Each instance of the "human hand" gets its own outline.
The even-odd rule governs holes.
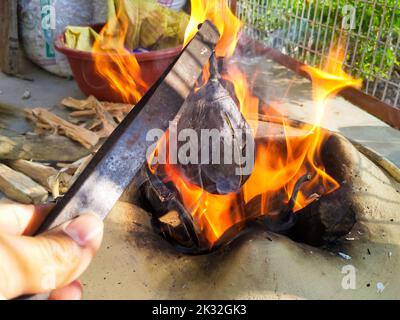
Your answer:
[[[82,288],[77,279],[87,268],[101,244],[103,233],[103,223],[98,217],[92,214],[83,215],[60,226],[55,229],[35,237],[31,237],[38,229],[51,209],[52,205],[30,206],[9,203],[0,205],[0,299],[10,299],[24,295],[51,292],[50,299],[61,300],[71,300],[80,299],[82,295]]]

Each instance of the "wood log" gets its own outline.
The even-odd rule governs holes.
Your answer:
[[[184,247],[190,248],[194,245],[193,240],[194,240],[191,236],[191,234],[186,225],[181,221],[179,213],[175,210],[173,210],[166,213],[166,214],[159,218],[159,222],[160,232],[168,237],[178,244]]]
[[[54,198],[57,198],[62,195],[65,194],[72,185],[78,178],[83,171],[92,159],[94,155],[89,155],[73,163],[66,164],[60,163],[56,166],[61,167],[61,170],[57,174],[50,177],[50,184],[52,188],[51,192]]]
[[[82,112],[83,115],[96,115],[95,108],[96,104],[100,103],[104,109],[109,112],[114,111],[119,111],[127,113],[133,108],[133,105],[120,103],[104,102],[105,101],[99,102],[95,97],[91,96],[85,100],[81,100],[70,97],[63,99],[61,103],[66,107],[75,110]],[[74,113],[77,115],[80,113]]]
[[[94,96],[89,96],[87,99],[83,100],[70,97],[66,98],[61,101],[61,104],[65,106],[66,107],[76,110],[82,110],[80,111],[86,110],[90,110],[94,109],[94,104],[95,104],[97,100]]]
[[[47,190],[37,183],[28,177],[21,173],[13,170],[4,164],[0,164],[0,191],[6,195],[10,199],[21,203],[28,204],[36,204],[43,203],[47,200],[48,196]]]
[[[90,155],[77,161],[72,164],[76,166],[74,173],[69,182],[67,188],[68,186],[68,190],[78,178],[92,159],[94,155]]]
[[[18,35],[17,1],[13,0],[2,0],[0,3],[0,68],[4,73],[12,75],[16,75],[20,72],[21,58],[21,52],[19,44]]]
[[[76,161],[90,154],[91,152],[77,143],[63,136],[49,135],[45,136],[39,135],[19,135],[11,137],[0,136],[0,160],[15,160],[20,159],[41,161],[68,162]]]
[[[97,117],[102,123],[102,129],[98,132],[96,133],[102,138],[104,138],[110,136],[118,124],[115,122],[113,118],[107,110],[105,110],[101,103],[97,101],[97,102],[94,107],[97,115]]]
[[[82,144],[86,148],[91,150],[96,146],[99,141],[99,136],[95,133],[82,127],[73,124],[61,118],[45,109],[41,108],[37,108],[32,110],[26,110],[28,118],[37,123],[42,123],[46,125],[50,125],[56,131]]]
[[[51,182],[50,177],[54,176],[58,174],[58,172],[55,168],[38,163],[33,162],[25,160],[13,160],[8,162],[7,160],[6,165],[15,170],[24,174],[32,179],[51,192],[53,189]]]

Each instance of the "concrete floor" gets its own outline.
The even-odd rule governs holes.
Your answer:
[[[12,77],[6,75],[0,72],[0,104],[7,105],[18,110],[22,110],[28,108],[42,107],[47,109],[51,109],[57,112],[62,112],[62,108],[57,107],[64,97],[71,96],[78,98],[85,98],[81,92],[73,79],[66,79],[54,76],[43,70],[33,65],[28,63],[27,70],[23,76],[31,80],[24,80],[20,78]],[[7,134],[24,133],[31,129],[30,125],[21,118],[9,117],[4,117],[0,114],[0,134]],[[26,90],[30,90],[31,96],[28,100],[22,98]]]

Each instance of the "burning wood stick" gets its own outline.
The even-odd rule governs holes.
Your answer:
[[[48,198],[48,194],[47,190],[22,173],[15,171],[3,164],[0,164],[0,191],[6,195],[10,199],[26,204],[37,204],[45,202]]]
[[[175,241],[180,245],[187,248],[193,247],[194,244],[198,244],[198,240],[197,235],[193,233],[194,227],[195,226],[187,224],[192,224],[192,220],[188,221],[182,217],[178,211],[173,210],[166,213],[166,214],[159,218],[160,228],[160,232],[168,236],[173,237],[173,241]]]
[[[262,218],[263,221],[268,230],[279,233],[284,232],[288,230],[295,225],[297,220],[297,216],[293,211],[296,204],[297,198],[302,186],[312,178],[311,174],[307,173],[299,178],[294,186],[293,191],[288,203],[284,205],[280,204],[281,209],[279,210],[279,214],[275,215],[267,215]]]
[[[44,109],[40,108],[38,108],[31,110],[26,110],[28,118],[36,123],[41,123],[47,125],[43,128],[47,128],[48,125],[57,132],[66,136],[82,144],[86,148],[92,150],[96,146],[100,139],[98,135],[91,131],[73,124],[67,121]]]

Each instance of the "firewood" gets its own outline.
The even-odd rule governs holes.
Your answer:
[[[111,111],[115,111],[128,112],[132,109],[132,105],[120,103],[105,102],[99,102],[95,97],[91,96],[84,100],[80,100],[72,98],[73,97],[66,98],[61,102],[64,106],[81,112],[86,115],[94,115],[96,114],[95,110],[95,106],[97,103],[101,103],[102,107],[106,110],[110,112]],[[79,114],[78,112],[74,114]]]
[[[120,123],[124,120],[125,116],[122,112],[117,112],[119,113],[114,113],[112,114],[117,121],[119,123]]]
[[[6,0],[0,1],[0,69],[5,73],[11,75],[18,75],[22,70],[22,51],[18,40],[18,5],[16,1]]]
[[[191,243],[190,233],[188,231],[185,225],[181,220],[178,211],[173,210],[166,213],[166,214],[159,218],[160,225],[162,233],[165,233],[174,237],[174,240],[181,244]]]
[[[117,111],[121,112],[128,113],[132,110],[134,106],[129,104],[119,103],[105,102],[101,102],[104,108],[105,109],[110,112],[113,111]]]
[[[85,128],[89,130],[94,130],[100,127],[101,127],[102,122],[98,119],[93,119],[85,123]]]
[[[96,115],[96,111],[94,110],[77,110],[79,111],[74,111],[69,114],[69,116],[74,117],[83,117],[94,116]]]
[[[10,137],[0,136],[0,160],[15,160],[20,159],[40,161],[72,162],[82,158],[90,154],[90,151],[79,144],[63,136],[51,135],[44,136],[42,135],[19,135]]]
[[[104,110],[105,110],[111,114],[126,113],[130,112],[131,106],[129,105],[123,105],[123,107],[115,106],[106,107],[104,104],[99,102]],[[87,110],[79,110],[71,112],[70,115],[72,117],[81,117],[94,116],[97,114],[95,109],[89,109]]]
[[[43,123],[51,126],[56,129],[59,133],[68,137],[82,144],[86,148],[91,150],[96,146],[99,141],[99,136],[95,133],[91,131],[71,123],[42,108],[37,108],[32,110],[26,110],[28,116],[31,120],[34,119],[34,122]]]
[[[111,134],[117,126],[117,124],[114,120],[112,116],[105,110],[100,102],[97,102],[94,107],[98,118],[102,123],[102,128],[97,134],[102,138],[110,136]]]
[[[10,161],[6,161],[5,164],[11,168],[26,175],[44,187],[49,191],[51,191],[52,187],[49,181],[50,177],[55,175],[59,172],[54,168],[43,164],[25,160],[14,160]]]
[[[165,224],[170,226],[172,228],[178,228],[180,225],[181,227],[181,221],[179,215],[180,214],[176,211],[170,211],[159,219],[160,221],[161,222]]]
[[[68,184],[68,188],[70,188],[89,163],[92,160],[93,156],[94,155],[90,155],[88,156],[83,158],[75,162],[73,165],[77,166],[77,167],[73,175]]]
[[[76,180],[89,163],[93,156],[89,154],[89,156],[82,158],[71,164],[57,164],[61,169],[57,174],[52,176],[50,180],[52,187],[51,191],[54,198],[57,198],[67,192],[68,190]]]
[[[61,103],[65,106],[76,110],[88,110],[93,109],[93,105],[97,100],[95,97],[91,96],[90,96],[85,100],[81,100],[70,97],[63,99]]]
[[[67,192],[69,187],[69,181],[71,180],[72,176],[66,172],[65,171],[61,171],[54,175],[49,178],[49,182],[52,188],[51,191],[53,198],[55,199],[59,197]]]
[[[109,136],[120,122],[124,119],[125,115],[134,107],[132,105],[119,103],[103,102],[98,101],[95,97],[91,96],[85,100],[80,100],[69,97],[63,100],[62,103],[65,107],[75,110],[75,111],[70,112],[69,117],[71,118],[71,122],[78,123],[82,122],[85,123],[84,127],[90,130],[96,129],[101,126],[100,130],[96,132],[101,139]],[[75,118],[85,118],[76,122]]]
[[[19,172],[13,170],[4,164],[0,164],[0,191],[6,195],[10,199],[26,204],[37,204],[45,202],[48,198],[48,194],[47,190],[37,183],[30,178]]]

